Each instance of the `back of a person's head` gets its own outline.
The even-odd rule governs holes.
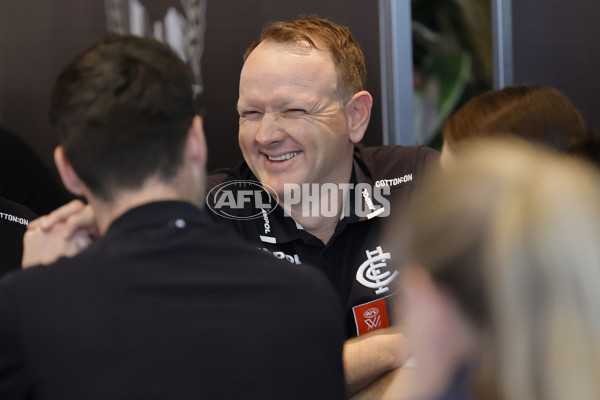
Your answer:
[[[272,41],[280,43],[307,44],[314,48],[330,52],[338,75],[338,86],[337,90],[339,99],[345,103],[356,93],[364,89],[366,82],[366,67],[363,53],[347,27],[336,24],[326,19],[319,18],[315,16],[309,16],[283,22],[275,22],[266,26],[261,35],[246,51],[244,57],[244,61],[258,45],[265,41]]]
[[[501,110],[518,101],[534,91],[539,90],[540,86],[530,85],[522,85],[518,86],[512,86],[497,90],[488,91],[472,98],[453,114],[448,117],[444,123],[442,133],[444,137],[444,141],[451,146],[469,139],[482,135],[482,131],[481,126],[489,119],[493,117]]]
[[[192,87],[188,68],[168,46],[153,39],[124,35],[109,35],[102,41],[86,50],[61,72],[56,82],[51,99],[50,116],[66,155],[79,177],[95,195],[109,201],[114,190],[140,188],[149,177],[168,179],[176,173],[182,162],[185,140],[194,115]]]
[[[554,88],[531,85],[520,85],[487,92],[473,98],[454,114],[449,117],[445,123],[443,130],[444,140],[447,145],[453,148],[474,138],[502,134],[510,134],[546,145],[562,151],[575,142],[589,135],[584,119],[577,109],[565,95]]]
[[[600,168],[600,134],[595,134],[592,132],[589,136],[571,144],[567,149],[568,153],[574,156],[592,163],[596,166]]]
[[[600,177],[597,171],[587,164],[517,140],[490,139],[475,142],[459,157],[456,165],[430,180],[401,221],[396,221],[396,250],[402,265],[422,266],[430,273],[433,280],[457,305],[483,338],[481,362],[476,368],[494,376],[487,382],[494,382],[502,398],[510,400],[531,399],[600,399],[600,298]]]

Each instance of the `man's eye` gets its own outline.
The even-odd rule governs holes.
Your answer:
[[[241,112],[240,115],[241,118],[254,119],[260,118],[262,115],[262,113],[257,111],[243,111],[245,112]]]
[[[291,116],[297,116],[304,115],[308,112],[305,111],[307,110],[296,108],[292,109],[289,109],[285,111],[285,114]]]

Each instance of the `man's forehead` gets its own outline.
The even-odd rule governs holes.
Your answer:
[[[291,42],[281,42],[273,40],[265,40],[258,45],[250,54],[246,62],[254,55],[277,54],[284,54],[295,57],[320,58],[330,60],[333,64],[333,56],[326,46],[322,45],[317,41],[314,42],[317,47],[313,47],[308,41],[302,40]]]
[[[285,98],[290,99],[290,102],[300,100],[298,96],[306,97],[305,101],[311,103],[322,97],[335,97],[338,81],[337,71],[331,53],[316,49],[306,42],[302,44],[290,43],[281,43],[276,41],[268,40],[258,45],[248,57],[242,69],[240,79],[238,106],[255,102],[265,103],[278,102],[285,102]]]
[[[289,90],[283,90],[285,89],[272,92],[267,96],[254,96],[255,93],[244,91],[240,93],[237,104],[238,108],[246,106],[260,106],[266,104],[273,108],[283,108],[305,106],[309,106],[322,100],[322,97],[317,93],[313,91]]]

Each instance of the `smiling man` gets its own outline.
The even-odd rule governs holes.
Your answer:
[[[233,170],[218,170],[209,177],[209,186],[234,191],[249,187],[239,182],[259,181],[273,199],[269,209],[246,202],[237,204],[237,218],[214,218],[233,225],[247,239],[256,243],[257,247],[291,263],[290,268],[306,268],[303,264],[313,264],[325,273],[337,291],[345,307],[347,341],[343,352],[348,394],[374,398],[395,371],[406,362],[408,354],[406,341],[395,325],[398,319],[394,310],[397,272],[387,265],[393,254],[381,247],[379,239],[382,218],[409,200],[414,189],[430,166],[437,165],[438,152],[423,146],[366,148],[359,145],[369,122],[373,99],[365,89],[366,71],[363,54],[348,29],[323,19],[309,17],[271,24],[247,51],[240,79],[238,107],[239,117],[239,143],[245,160]],[[218,198],[213,190],[206,200],[218,216]]]
[[[282,43],[271,40],[261,42],[248,56],[241,74],[238,107],[240,118],[239,141],[245,161],[257,178],[264,184],[274,189],[280,198],[284,198],[286,185],[307,183],[320,184],[350,182],[352,167],[353,145],[361,140],[368,122],[372,99],[367,91],[358,91],[346,101],[341,101],[337,88],[337,74],[329,52],[318,50],[308,43]],[[303,204],[299,202],[290,206],[296,220],[302,220],[302,226],[326,244],[330,239],[337,223],[336,219],[322,218],[317,214],[302,217]],[[343,197],[337,196],[338,206],[342,205]]]

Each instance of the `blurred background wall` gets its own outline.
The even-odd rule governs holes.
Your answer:
[[[600,0],[514,0],[512,4],[513,12],[513,46],[514,80],[518,83],[532,83],[554,87],[564,92],[581,111],[590,128],[600,135]]]

